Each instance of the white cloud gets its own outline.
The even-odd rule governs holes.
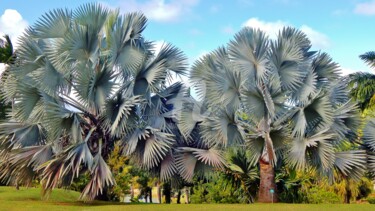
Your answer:
[[[278,20],[274,22],[268,22],[260,20],[257,18],[250,18],[241,26],[246,27],[251,27],[260,29],[267,33],[270,37],[271,39],[275,39],[276,38],[278,33],[283,27],[288,26],[293,26],[292,24],[279,20]],[[305,33],[309,38],[313,46],[313,47],[326,49],[330,46],[330,42],[328,38],[325,34],[321,33],[306,25],[302,25],[302,26],[298,28]]]
[[[191,13],[191,9],[198,4],[199,0],[172,0],[168,2],[161,0],[148,0],[141,3],[135,0],[130,0],[123,3],[120,3],[120,7],[123,12],[127,12],[140,11],[142,12],[151,20],[162,22],[173,22],[177,21],[182,17],[186,16],[187,14]]]
[[[325,49],[329,47],[330,46],[330,42],[328,38],[325,34],[319,32],[306,25],[302,25],[300,28],[300,30],[306,34],[309,38],[313,46],[320,49]]]
[[[243,24],[244,28],[246,26],[248,27],[257,28],[262,30],[268,34],[272,39],[274,39],[276,38],[279,31],[285,26],[291,25],[286,22],[281,21],[279,20],[275,22],[267,22],[260,20],[257,18],[250,18]]]
[[[17,40],[19,36],[23,33],[25,29],[28,25],[27,21],[24,20],[20,13],[16,10],[10,9],[6,9],[0,18],[0,35],[2,36],[7,33],[10,37],[14,46],[17,47]]]
[[[350,68],[342,67],[340,68],[341,70],[341,74],[344,76],[348,75],[352,73],[358,72],[362,72],[361,71]]]
[[[373,0],[368,2],[358,3],[355,7],[354,11],[356,14],[369,15],[375,15],[375,0]]]

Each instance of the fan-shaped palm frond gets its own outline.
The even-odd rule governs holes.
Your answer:
[[[235,35],[234,40],[229,43],[229,49],[228,49],[230,57],[234,58],[233,63],[238,67],[240,71],[246,74],[248,79],[253,82],[258,82],[261,80],[265,80],[269,73],[270,66],[268,52],[269,42],[268,38],[264,32],[251,28],[243,28],[239,33]]]
[[[370,119],[363,131],[363,135],[364,143],[373,151],[375,151],[375,120]]]
[[[203,175],[209,173],[212,167],[217,168],[223,168],[225,164],[225,160],[223,156],[219,150],[212,148],[206,149],[186,147],[179,147],[179,153],[176,157],[176,166],[179,171],[182,178],[188,181],[192,181],[194,174],[198,174]]]
[[[176,165],[176,160],[172,154],[173,153],[168,153],[163,159],[161,162],[160,167],[160,178],[162,181],[166,181],[170,179],[175,175],[178,173]]]
[[[211,146],[219,144],[225,147],[230,146],[241,144],[243,143],[243,131],[241,127],[238,123],[236,119],[236,114],[227,110],[222,110],[217,112],[215,117],[208,117],[204,119],[199,125],[201,132],[201,136],[203,140],[207,145]]]
[[[361,59],[367,64],[371,67],[375,67],[375,53],[374,51],[371,51],[367,52],[359,56],[360,58]]]
[[[24,123],[9,122],[5,123],[2,123],[0,127],[0,138],[3,143],[9,142],[10,146],[18,148],[19,147],[23,147],[39,145],[44,144],[46,140],[46,136],[45,132],[43,128],[40,124]]]
[[[90,181],[86,186],[82,192],[80,199],[91,201],[98,195],[103,193],[103,188],[108,187],[116,184],[110,169],[106,163],[101,155],[101,153],[98,153],[94,158],[93,162],[92,173],[92,177]]]
[[[356,104],[349,100],[343,104],[337,107],[335,111],[333,116],[334,120],[332,126],[331,125],[331,130],[335,132],[340,140],[346,140],[344,139],[354,140],[356,137],[357,139],[356,132],[361,124],[358,108]]]
[[[364,167],[366,165],[367,157],[366,152],[363,150],[351,150],[353,151],[348,151],[336,152],[335,155],[335,159],[336,157],[334,164],[337,169],[343,174],[348,177],[352,178],[359,181],[364,174],[366,170]]]
[[[302,79],[306,76],[306,72],[304,69],[308,67],[308,64],[306,60],[305,55],[307,51],[311,45],[305,34],[293,28],[287,27],[280,32],[278,36],[277,41],[272,42],[271,48],[272,52],[271,56],[272,64],[275,66],[273,72],[278,78],[277,82],[279,82],[282,89],[287,90],[296,91],[302,87],[303,81]]]
[[[1,154],[6,158],[12,158],[13,165],[2,165],[0,173],[10,177],[14,175],[32,176],[36,175],[42,178],[44,193],[49,193],[54,187],[69,186],[74,179],[84,172],[90,174],[91,180],[80,197],[91,201],[107,187],[114,185],[114,180],[105,160],[111,152],[114,141],[120,140],[126,154],[137,159],[143,167],[150,169],[160,168],[161,175],[165,180],[178,173],[174,166],[174,145],[180,137],[175,121],[179,100],[185,97],[183,86],[178,83],[168,87],[172,74],[186,74],[186,58],[182,51],[170,44],[164,45],[158,55],[154,55],[153,43],[145,40],[142,34],[148,20],[142,13],[135,13],[120,15],[118,11],[111,11],[98,4],[85,4],[74,10],[53,10],[45,14],[21,36],[15,64],[11,65],[4,81],[5,86],[4,95],[8,101],[14,99],[15,107],[10,116],[13,122],[2,123],[0,127]]]
[[[301,170],[305,169],[310,161],[309,160],[308,153],[309,149],[314,150],[319,150],[317,151],[322,152],[322,156],[318,155],[318,158],[321,158],[322,162],[328,167],[329,163],[328,159],[331,157],[327,157],[324,150],[331,150],[333,149],[324,143],[326,143],[334,139],[334,134],[330,132],[327,128],[326,130],[319,131],[319,132],[308,137],[301,138],[297,139],[291,143],[292,145],[289,150],[287,157],[288,164],[297,169]],[[321,151],[318,149],[322,149]]]

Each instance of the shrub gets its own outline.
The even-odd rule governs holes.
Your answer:
[[[375,204],[375,197],[371,197],[367,198],[367,201],[371,204]]]
[[[307,196],[308,203],[316,204],[325,203],[333,203],[331,204],[341,203],[342,200],[341,199],[336,193],[328,191],[323,189],[319,189],[315,187],[313,187],[308,191]]]

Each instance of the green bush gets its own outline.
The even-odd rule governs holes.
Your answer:
[[[367,198],[367,201],[371,204],[375,204],[375,197],[371,197]]]
[[[342,200],[341,200],[340,196],[333,192],[328,191],[323,189],[319,189],[315,187],[313,188],[312,188],[308,191],[307,196],[308,203],[317,204],[323,203],[328,204],[326,203],[334,204],[341,203]]]
[[[192,203],[196,204],[207,203],[223,203],[228,204],[237,203],[241,203],[241,195],[243,195],[243,190],[242,192],[233,188],[232,186],[226,184],[225,180],[221,177],[217,177],[215,181],[211,181],[207,182],[199,181],[194,184],[193,190],[190,198]]]

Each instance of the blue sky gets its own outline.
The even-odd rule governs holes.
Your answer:
[[[350,73],[356,71],[371,71],[357,56],[369,50],[375,50],[375,0],[262,0],[139,0],[102,0],[101,3],[111,8],[120,8],[120,12],[143,11],[149,19],[148,25],[144,33],[145,39],[161,42],[170,42],[182,49],[188,55],[190,63],[202,55],[226,43],[244,26],[251,26],[263,29],[269,33],[270,37],[274,37],[279,29],[285,25],[293,26],[305,32],[312,41],[314,49],[321,50],[329,53],[335,62],[339,63],[345,73]],[[23,29],[29,25],[33,25],[42,14],[54,8],[69,8],[73,9],[84,3],[94,1],[76,0],[55,1],[49,0],[36,0],[32,1],[22,0],[0,0],[0,33],[10,34],[14,40],[21,34]]]

